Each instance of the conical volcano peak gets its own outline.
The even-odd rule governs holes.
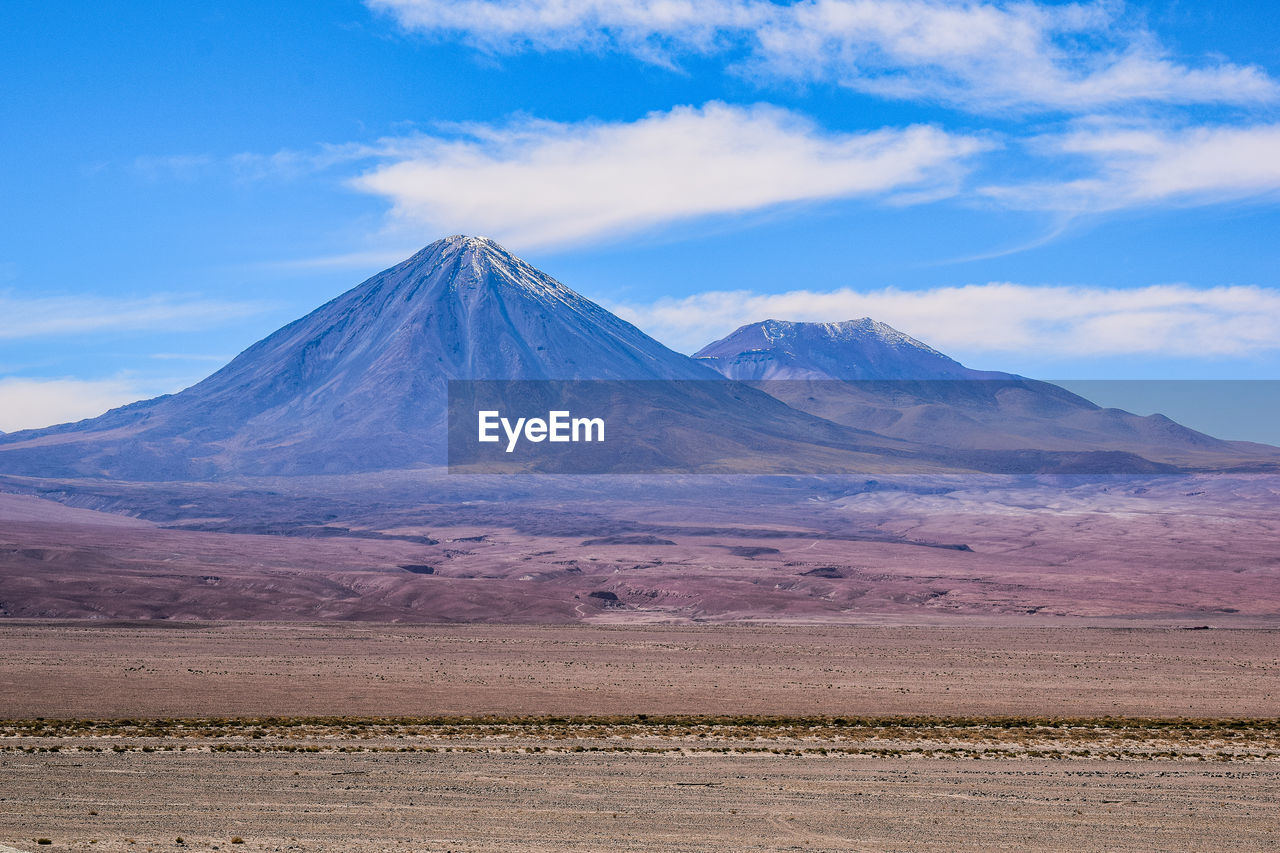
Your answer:
[[[572,290],[514,255],[494,240],[481,236],[453,235],[433,242],[400,264],[374,278],[400,288],[408,287],[410,294],[422,294],[421,282],[430,279],[443,286],[445,291],[460,295],[499,290],[517,290],[545,301],[549,299],[559,303],[570,303],[584,300]],[[432,297],[438,297],[440,292],[433,292]]]
[[[454,234],[436,240],[423,248],[418,255],[436,251],[450,253],[468,250],[493,250],[508,255],[510,254],[505,248],[490,238],[478,235],[474,236],[461,234]]]
[[[449,245],[461,245],[471,247],[494,247],[501,249],[502,247],[490,238],[482,235],[473,235],[453,234],[446,237],[436,242],[442,242]]]
[[[435,249],[442,257],[450,257],[456,255],[463,255],[473,259],[487,259],[497,262],[519,263],[518,259],[506,249],[495,241],[487,237],[462,235],[450,235],[437,241],[424,248],[424,252]]]
[[[487,238],[456,235],[435,241],[405,261],[383,271],[252,345],[219,371],[183,392],[117,409],[89,422],[52,429],[92,436],[125,427],[158,447],[155,458],[110,446],[108,462],[72,449],[74,470],[131,471],[145,477],[182,478],[213,473],[327,473],[385,469],[442,461],[449,380],[717,380],[717,373],[660,343]]]
[[[456,263],[477,268],[518,265],[523,263],[502,246],[489,238],[480,236],[453,235],[432,242],[401,263],[397,268],[414,269],[433,269],[445,264]]]

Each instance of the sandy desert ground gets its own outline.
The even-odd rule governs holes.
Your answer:
[[[1280,640],[1275,631],[1242,629],[877,626],[431,626],[229,623],[152,625],[0,622],[0,744],[0,842],[18,850],[520,851],[925,850],[1268,850],[1280,842]]]
[[[1201,717],[1280,718],[1280,631],[1240,629],[762,625],[666,626],[549,626],[206,623],[48,623],[0,620],[0,718],[82,718],[307,715],[395,716],[448,715],[562,715],[665,714]]]
[[[1272,850],[1280,841],[1280,762],[1008,759],[978,760],[924,757],[852,757],[839,755],[521,754],[483,752],[297,755],[174,753],[4,755],[0,760],[0,841],[20,850],[398,851],[502,851],[958,850]]]

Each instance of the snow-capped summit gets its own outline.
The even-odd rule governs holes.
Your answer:
[[[695,356],[727,377],[739,380],[794,379],[833,379],[848,380],[989,378],[1001,375],[973,371],[934,349],[884,323],[867,318],[827,323],[785,321],[772,319],[743,326],[726,337],[703,348]]]

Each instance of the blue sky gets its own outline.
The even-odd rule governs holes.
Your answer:
[[[0,430],[73,419],[195,382],[259,338],[434,239],[452,233],[482,233],[685,352],[765,316],[831,321],[871,314],[974,366],[1054,378],[1280,379],[1280,24],[1268,3],[957,4],[927,0],[707,0],[687,2],[420,0],[196,4],[14,0],[0,18]]]

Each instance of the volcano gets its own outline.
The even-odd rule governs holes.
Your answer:
[[[720,380],[719,374],[674,351],[484,237],[453,236],[438,241],[255,344],[208,378],[181,392],[117,408],[95,419],[7,436],[0,450],[0,470],[43,476],[101,476],[142,480],[202,480],[230,474],[303,474],[385,469],[443,462],[446,391],[450,379],[509,379]]]
[[[842,322],[822,323],[767,320],[742,326],[726,337],[708,345],[695,354],[697,358],[727,377],[738,380],[879,380],[1008,378],[1008,374],[987,373],[971,370],[940,352],[884,323],[867,318]]]
[[[1036,449],[1063,452],[1128,452],[1165,464],[1194,467],[1257,462],[1272,466],[1280,457],[1275,448],[1248,442],[1224,441],[1188,428],[1161,414],[1139,416],[1119,409],[1105,408],[1053,384],[1008,373],[972,369],[882,322],[865,318],[829,323],[768,320],[747,325],[697,351],[695,358],[729,378],[746,382],[797,409],[840,424],[917,443],[971,451]]]

